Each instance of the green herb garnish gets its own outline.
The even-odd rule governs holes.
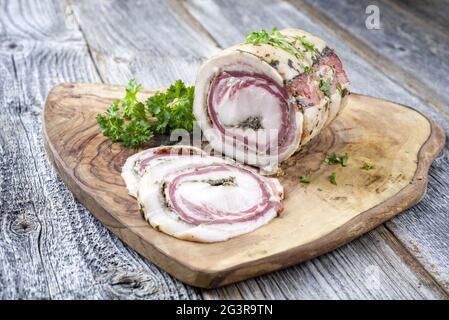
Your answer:
[[[252,116],[251,116],[247,118],[247,119],[240,123],[239,127],[244,128],[249,128],[255,131],[260,130],[258,129],[263,129],[262,120],[260,117]]]
[[[312,68],[309,66],[305,66],[304,69],[304,73],[311,73],[312,72]]]
[[[188,131],[192,131],[195,118],[192,110],[193,106],[194,90],[194,86],[186,86],[183,81],[178,80],[173,84],[164,92],[158,92],[149,98],[146,103],[149,111],[152,114],[157,118],[157,122],[154,128],[155,133],[164,134],[175,129],[184,129]]]
[[[342,157],[341,158],[341,165],[344,167],[346,167],[348,163],[349,157],[348,153],[344,153],[346,154]]]
[[[366,162],[364,162],[361,168],[363,170],[369,171],[370,170],[375,168],[375,166],[370,164]]]
[[[349,157],[348,153],[345,153],[343,156],[337,155],[335,152],[326,158],[325,163],[329,165],[340,164],[344,167],[346,167],[348,163],[349,159]]]
[[[329,78],[324,81],[322,79],[320,82],[320,90],[326,95],[324,96],[330,97],[330,91],[331,79]]]
[[[317,191],[322,192],[323,190],[321,188],[317,188]]]
[[[343,89],[341,84],[339,83],[338,82],[336,86],[338,93],[339,91],[340,96],[343,97]]]
[[[309,184],[310,183],[310,179],[306,176],[300,176],[299,179],[301,183]]]
[[[255,45],[266,44],[280,48],[295,56],[296,58],[301,59],[304,57],[303,52],[297,49],[295,45],[299,44],[303,46],[307,51],[311,52],[315,52],[315,46],[311,42],[307,40],[305,36],[290,38],[281,33],[277,28],[273,28],[271,32],[269,32],[264,29],[260,31],[252,32],[246,36],[245,43]]]
[[[127,147],[133,147],[141,144],[149,140],[153,135],[151,130],[150,115],[146,110],[145,105],[141,102],[137,101],[136,95],[141,89],[135,80],[131,80],[126,87],[126,93],[123,100],[117,100],[107,109],[106,113],[97,115],[96,119],[103,134],[114,142],[121,141]]]
[[[141,86],[137,84],[135,80],[131,80],[126,87],[125,97],[121,100],[117,100],[109,107],[105,113],[97,115],[96,119],[103,134],[114,142],[122,142],[125,147],[137,147],[150,140],[154,134],[164,134],[174,129],[185,129],[192,132],[194,119],[192,110],[194,87],[188,87],[179,79],[164,92],[158,92],[149,98],[145,104],[137,99],[137,93],[141,91]]]
[[[335,185],[337,185],[336,178],[336,172],[332,172],[329,178],[330,183],[331,183]]]
[[[235,177],[231,176],[231,177],[219,179],[209,179],[205,181],[207,183],[211,185],[212,186],[235,186],[236,184]]]
[[[315,53],[315,46],[311,42],[307,40],[305,36],[302,36],[297,38],[302,45],[303,45],[306,50],[313,53],[314,51]]]
[[[247,35],[245,43],[248,44],[258,45],[262,44],[266,44],[278,47],[288,52],[293,55],[299,59],[303,57],[301,53],[299,53],[291,42],[289,42],[287,37],[280,32],[277,28],[273,28],[271,32],[269,32],[263,29],[258,32],[253,32]]]

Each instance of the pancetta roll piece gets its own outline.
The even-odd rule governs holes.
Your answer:
[[[261,176],[252,170],[225,159],[211,156],[197,155],[192,155],[188,157],[181,156],[156,163],[151,165],[151,171],[144,174],[139,183],[138,198],[139,205],[147,221],[155,228],[165,233],[184,240],[203,242],[213,242],[222,241],[254,230],[267,223],[282,211],[283,188],[276,179]]]
[[[197,76],[195,91],[194,108],[195,117],[209,142],[214,149],[241,162],[258,167],[268,174],[277,172],[279,163],[288,158],[313,138],[343,110],[349,91],[349,82],[340,60],[333,50],[329,48],[323,40],[304,31],[295,29],[286,29],[281,31],[274,30],[270,33],[255,33],[247,38],[246,43],[240,44],[225,50],[204,63]]]

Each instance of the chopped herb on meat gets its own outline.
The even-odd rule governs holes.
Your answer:
[[[342,85],[339,83],[338,82],[336,86],[338,93],[339,91],[339,93],[342,98],[344,93],[343,90]]]
[[[312,72],[312,68],[309,66],[305,66],[304,69],[304,73],[311,73]]]
[[[211,185],[212,186],[236,186],[235,177],[231,176],[231,177],[219,179],[211,179],[204,181],[207,183]]]
[[[240,127],[243,128],[249,128],[254,130],[255,131],[260,130],[258,129],[263,129],[262,122],[260,118],[261,117],[252,116],[250,117],[247,118],[247,119],[240,123]]]
[[[271,60],[269,64],[274,68],[277,68],[279,64],[279,60]]]
[[[245,43],[254,45],[267,44],[276,47],[280,48],[295,56],[297,59],[302,59],[304,54],[296,49],[295,44],[298,40],[309,52],[313,48],[314,52],[314,46],[304,37],[294,37],[293,41],[283,34],[276,28],[273,28],[271,32],[269,32],[264,29],[260,31],[252,32],[246,36]]]
[[[342,157],[341,158],[341,165],[344,167],[346,167],[348,163],[349,157],[348,153],[344,153],[346,154]]]
[[[313,53],[315,52],[315,47],[311,42],[307,40],[305,36],[300,36],[302,37],[298,37],[299,42],[303,45],[306,50]]]
[[[324,96],[330,97],[330,91],[331,79],[329,78],[324,81],[322,79],[320,82],[320,90],[326,95]]]

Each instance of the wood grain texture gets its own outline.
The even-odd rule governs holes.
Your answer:
[[[0,107],[2,111],[0,122],[0,204],[1,208],[0,267],[0,298],[17,298],[199,298],[198,291],[183,286],[126,247],[113,236],[76,201],[57,176],[47,161],[42,147],[40,115],[44,99],[52,86],[65,81],[97,81],[104,77],[110,82],[125,84],[133,76],[148,86],[157,87],[165,85],[179,77],[191,82],[201,59],[192,58],[188,53],[204,50],[199,56],[208,57],[218,41],[206,37],[217,26],[215,36],[222,44],[240,41],[243,35],[255,27],[292,26],[307,28],[327,39],[343,57],[355,90],[414,106],[439,123],[448,131],[448,122],[406,89],[365,61],[343,42],[333,43],[333,30],[311,19],[291,6],[276,1],[269,5],[248,1],[243,6],[233,2],[219,4],[208,1],[195,2],[198,21],[191,18],[192,9],[185,16],[175,1],[171,1],[160,9],[160,1],[154,1],[149,5],[127,5],[117,1],[100,2],[88,1],[67,1],[63,3],[47,1],[0,1]],[[202,292],[205,298],[259,297],[264,298],[423,298],[441,297],[431,278],[406,258],[407,254],[376,230],[334,252],[296,267],[217,290]],[[447,281],[448,250],[447,227],[449,196],[447,168],[449,159],[446,147],[442,156],[435,161],[430,171],[428,193],[423,201],[405,214],[391,220],[387,225],[418,258],[439,282]],[[381,281],[378,287],[370,285],[371,270],[377,270]],[[160,64],[153,62],[150,54],[157,54],[162,63],[169,61],[171,74]],[[160,23],[153,29],[150,23],[158,23],[159,16],[167,17],[165,24],[176,27],[168,30]],[[428,7],[428,14],[433,18],[444,11]],[[159,43],[168,39],[173,46],[159,50]],[[177,60],[185,58],[180,68],[176,67]],[[200,24],[207,25],[205,32]]]
[[[267,299],[326,299],[413,299],[418,296],[425,299],[440,298],[444,299],[448,296],[442,291],[431,292],[435,289],[435,282],[422,272],[423,270],[421,266],[408,259],[409,253],[396,242],[394,243],[390,232],[382,226],[366,234],[362,237],[332,252],[283,271],[265,275],[236,284],[217,289],[203,291],[203,298],[208,299]],[[404,263],[408,264],[409,268],[404,268]],[[391,270],[401,270],[401,272],[395,272]]]
[[[244,25],[248,28],[247,23],[255,19],[256,25],[260,23],[257,17],[262,8],[263,19],[268,28],[280,22],[274,20],[280,12],[287,25],[294,25],[299,20],[292,20],[288,15],[298,16],[295,9],[279,2],[275,2],[271,5],[260,6],[251,1],[244,2],[250,15],[242,21],[238,18],[245,12],[242,6],[231,1],[228,10],[236,9],[235,21],[227,21],[220,16],[219,11],[214,10],[218,5],[210,1],[202,1],[197,5],[213,10],[213,14],[199,19],[192,19],[192,11],[184,13],[176,1],[169,1],[170,10],[164,14],[171,19],[168,23],[172,24],[180,19],[185,22],[177,26],[182,28],[174,30],[172,36],[176,39],[192,32],[200,34],[209,48],[209,43],[214,45],[218,42],[214,39],[207,39],[211,28],[202,28],[205,21],[217,26],[220,32],[218,38],[223,44],[223,41],[237,41],[231,37],[228,37],[227,30],[233,30],[235,26]],[[147,33],[151,33],[151,38],[160,39],[159,29],[153,28],[144,31],[138,30],[134,33],[127,34],[128,40],[116,36],[113,41],[108,40],[107,34],[100,38],[94,36],[99,28],[92,28],[96,25],[92,21],[98,20],[96,5],[91,2],[84,2],[75,2],[78,9],[81,28],[86,35],[89,45],[94,53],[97,48],[102,48],[103,55],[96,60],[106,61],[100,71],[111,78],[110,81],[125,83],[128,79],[123,74],[132,74],[133,70],[133,64],[121,59],[116,59],[115,52],[120,51],[131,52],[131,56],[145,56],[147,50],[153,50],[154,44],[146,41]],[[319,270],[324,278],[329,281],[329,286],[315,286],[316,274],[306,272],[305,278],[309,279],[307,283],[316,295],[324,297],[331,296],[333,291],[342,291],[346,286],[350,286],[348,277],[341,277],[340,281],[333,283],[329,280],[334,277],[334,270],[330,267],[327,271]],[[150,17],[154,20],[158,18],[152,11],[151,7],[142,5],[137,7],[140,13],[135,13],[133,7],[128,6],[126,16],[133,17],[127,20],[121,19],[118,25],[115,20],[103,18],[103,22],[112,33],[121,33],[131,24],[135,25],[139,20],[134,17]],[[364,86],[365,92],[393,99],[406,96],[406,101],[402,101],[414,106],[422,104],[418,98],[410,99],[406,90],[387,81],[386,85]],[[408,278],[407,266],[403,266],[404,270],[398,267],[383,271],[385,275],[395,273],[399,276],[375,292],[369,293],[378,298],[388,296],[396,281],[401,279],[412,282],[418,281],[415,277]],[[351,54],[355,61],[352,77],[353,81],[362,85],[366,84],[364,74],[378,74],[376,70],[367,64],[355,54]],[[138,73],[137,78],[147,86],[152,87],[162,86],[160,82],[154,80],[153,70],[149,70],[150,73]],[[299,279],[279,276],[269,282],[265,281],[262,287],[276,287],[276,282],[286,281],[291,283]],[[346,266],[346,261],[340,260],[340,269],[351,265],[360,265],[369,264],[370,260],[362,261],[357,261],[358,257],[352,256],[351,262]],[[142,51],[130,49],[126,46],[127,41],[143,41]],[[115,7],[119,5],[118,1],[110,3],[108,10],[99,10],[105,15],[115,11]],[[122,63],[121,67],[125,70],[122,74],[113,72],[116,67],[113,63]],[[362,268],[356,275],[362,284],[365,280],[365,275]],[[169,51],[164,53],[170,60],[173,55],[177,55],[177,50],[172,50],[168,47]],[[381,78],[371,77],[372,83],[382,83],[386,77]],[[260,291],[267,298],[273,297],[270,290]],[[192,74],[182,74],[184,80],[194,79]],[[183,42],[186,47],[197,46],[195,42]],[[308,290],[298,293],[298,298],[307,298],[307,295],[301,295]],[[377,255],[377,248],[371,246],[372,254]],[[251,29],[240,32],[240,37]],[[432,113],[432,118],[438,118],[438,114]],[[268,14],[272,9],[276,14]],[[205,52],[203,56],[208,56],[209,52]],[[175,59],[184,59],[181,55]],[[154,68],[162,68],[157,64]],[[395,298],[401,298],[399,293]],[[372,89],[367,92],[365,88]],[[192,51],[199,50],[195,47]],[[327,32],[322,32],[325,36]],[[160,40],[165,42],[165,38]]]
[[[432,31],[436,31],[446,37],[449,36],[449,31],[447,28],[449,24],[449,1],[445,0],[434,1],[432,0],[402,0],[400,1],[389,1],[389,4],[396,5],[397,10],[403,10],[413,18],[418,24],[424,24],[433,29]]]
[[[448,112],[449,108],[449,97],[444,87],[448,70],[449,45],[447,28],[448,24],[447,16],[448,8],[445,1],[428,3],[421,1],[419,6],[406,6],[399,1],[378,1],[371,3],[379,6],[381,14],[381,29],[372,31],[364,29],[364,9],[368,3],[367,1],[349,1],[329,2],[325,7],[322,2],[311,0],[291,2],[299,8],[325,25],[330,32],[334,32],[350,47],[398,84],[419,95],[425,104],[420,110],[435,119],[449,132]],[[449,223],[449,193],[448,175],[444,169],[448,164],[448,147],[446,146],[442,155],[433,166],[434,170],[429,181],[433,192],[428,195],[421,204],[413,209],[411,215],[400,216],[386,225],[419,260],[437,281],[438,281],[449,291],[449,273],[447,267],[449,263]],[[435,117],[431,115],[433,111],[430,107],[440,110],[442,114]],[[329,12],[340,13],[329,16]],[[341,19],[343,13],[346,19]],[[402,99],[408,96],[403,94]],[[418,83],[415,77],[419,77]]]
[[[449,95],[445,89],[444,84],[447,77],[449,57],[447,33],[442,33],[430,25],[421,21],[408,11],[402,9],[392,1],[385,0],[371,1],[357,1],[351,0],[323,2],[312,0],[292,0],[291,2],[310,16],[331,28],[349,45],[361,56],[379,69],[387,76],[399,82],[411,92],[418,95],[441,112],[448,115],[447,106],[449,99]],[[380,13],[380,29],[368,30],[365,25],[366,14],[364,9],[370,4],[378,6]]]
[[[148,87],[157,88],[168,86],[176,79],[180,78],[189,83],[193,83],[198,68],[202,61],[214,54],[217,50],[215,44],[195,29],[195,26],[188,23],[178,10],[178,3],[172,0],[166,1],[146,1],[130,2],[114,0],[95,3],[89,0],[72,1],[76,8],[80,25],[92,53],[93,58],[105,83],[123,84],[134,78]]]
[[[190,56],[178,53],[187,49],[191,52],[199,52],[199,56],[208,57],[215,52],[217,41],[209,36],[210,29],[201,26],[206,21],[218,27],[218,41],[233,44],[241,40],[250,28],[240,32],[237,38],[228,36],[227,31],[239,25],[245,26],[250,20],[260,23],[257,17],[261,14],[261,19],[270,27],[280,23],[273,20],[280,14],[281,20],[286,18],[287,26],[296,24],[287,16],[295,13],[295,9],[278,2],[260,8],[253,0],[237,3],[229,2],[226,10],[235,11],[235,22],[222,19],[220,12],[223,8],[210,1],[201,1],[200,5],[205,8],[214,10],[213,14],[196,20],[191,13],[181,6],[182,1],[168,1],[165,5],[167,12],[141,4],[134,6],[124,6],[120,0],[99,4],[89,1],[75,1],[81,30],[85,36],[102,77],[111,82],[125,84],[131,75],[135,77],[147,87],[160,87],[174,80],[178,76],[187,81],[193,81],[195,71],[203,59],[194,59],[189,68],[178,68],[175,74],[169,73],[163,65],[155,63],[151,60],[149,53],[160,55],[161,62],[174,66]],[[430,298],[432,294],[412,290],[408,295],[393,288],[409,283],[419,286],[421,282],[429,282],[411,270],[408,265],[396,257],[394,251],[387,248],[381,252],[377,246],[365,246],[360,242],[351,244],[366,254],[356,255],[346,248],[341,255],[332,254],[318,259],[325,268],[316,269],[296,266],[303,278],[294,277],[295,273],[278,273],[256,280],[260,285],[259,298],[270,298],[279,297],[278,286],[301,282],[301,290],[290,291],[291,297],[296,294],[296,298],[323,297],[336,297],[335,292],[347,292],[347,298],[360,298],[366,296],[374,298],[403,298],[412,296]],[[387,253],[394,255],[385,258],[388,262],[379,269],[380,276],[392,280],[382,282],[379,288],[374,289],[368,285],[366,268],[376,259],[369,258]],[[362,60],[355,55],[349,55],[355,58],[352,77],[358,77],[352,81],[365,83],[364,72],[371,73]],[[393,90],[386,90],[383,86],[378,86],[369,93],[392,98],[403,96],[406,91],[398,86]],[[143,24],[142,20],[148,19],[157,24],[157,20],[161,14],[166,17],[167,26],[173,26],[169,35],[164,26],[141,28],[135,26]],[[142,73],[134,67],[137,61],[143,61],[143,69],[147,63],[152,65]],[[243,22],[238,19],[246,9],[250,14]],[[167,42],[167,36],[174,47],[160,46],[159,42]],[[126,52],[132,59],[120,59],[120,52]],[[201,35],[201,42],[193,41],[185,41],[181,38],[195,39]],[[126,33],[126,38],[121,37],[126,29],[132,29],[133,33]],[[245,297],[251,297],[249,291],[241,289]],[[336,270],[341,274],[338,281],[334,281]],[[129,45],[130,42],[140,44],[138,48]],[[358,272],[348,272],[356,265]],[[214,293],[209,292],[204,296],[211,298]],[[419,104],[415,101],[406,101],[413,105]],[[239,297],[228,294],[227,298]],[[388,243],[377,240],[388,247]],[[375,238],[381,238],[376,232]],[[271,9],[276,14],[269,14]],[[100,19],[102,24],[95,23]],[[178,43],[184,47],[179,49]],[[96,12],[101,12],[100,18]],[[390,88],[387,82],[385,88]],[[114,15],[113,19],[107,15]],[[126,19],[117,17],[130,17]],[[231,291],[236,293],[239,289]],[[101,32],[101,36],[96,35]]]
[[[0,215],[0,299],[99,299],[158,298],[162,299],[199,297],[197,291],[185,286],[142,258],[113,235],[80,204],[74,198],[61,181],[47,159],[42,142],[41,113],[47,92],[55,85],[64,81],[100,81],[82,35],[73,21],[72,11],[58,1],[0,1]]]
[[[312,258],[335,248],[357,237],[419,201],[425,191],[428,169],[434,157],[442,149],[445,139],[443,130],[412,109],[365,96],[351,95],[346,110],[305,151],[291,158],[282,166],[285,173],[280,179],[285,191],[284,210],[282,217],[255,231],[224,242],[205,244],[182,241],[164,234],[150,227],[139,212],[136,200],[128,195],[120,174],[122,165],[128,156],[136,151],[112,143],[101,135],[94,116],[103,111],[120,95],[124,88],[104,85],[80,84],[68,84],[56,87],[48,96],[44,112],[44,135],[47,152],[67,186],[86,207],[111,230],[132,247],[177,278],[192,285],[203,287],[216,287],[289,266]],[[347,167],[329,166],[323,162],[332,151],[338,154],[351,153],[351,161]],[[308,187],[298,181],[299,174],[308,175],[313,182]],[[364,161],[376,164],[376,168],[367,173],[360,169]],[[328,178],[332,170],[338,173],[338,187],[329,183]],[[389,110],[388,116],[383,112],[385,108]],[[397,123],[395,127],[388,126],[392,122]]]
[[[449,120],[433,108],[428,106],[426,102],[403,87],[403,83],[395,81],[360,56],[350,42],[343,38],[334,26],[329,26],[307,12],[301,12],[301,5],[296,8],[289,3],[268,1],[262,2],[256,7],[247,2],[228,1],[224,2],[216,1],[206,4],[201,1],[190,0],[186,2],[186,7],[195,18],[200,21],[221,46],[226,47],[241,41],[248,32],[262,28],[270,29],[273,25],[282,28],[290,26],[304,29],[318,35],[327,41],[331,47],[334,47],[342,59],[349,76],[353,90],[367,94],[384,98],[412,106],[443,126],[446,132],[449,133]],[[432,277],[438,280],[447,292],[448,288],[447,266],[449,262],[448,238],[449,200],[448,181],[449,177],[443,168],[449,165],[447,161],[449,151],[447,145],[442,154],[434,163],[430,171],[429,189],[433,191],[427,195],[423,201],[405,214],[392,219],[388,224],[390,230],[394,231],[409,252],[416,252],[419,262],[423,264]],[[298,280],[290,277],[286,281],[291,283]],[[221,28],[225,24],[228,28]]]

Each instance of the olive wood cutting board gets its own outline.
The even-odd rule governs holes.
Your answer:
[[[285,175],[279,178],[285,189],[285,210],[282,216],[255,231],[221,243],[205,244],[179,240],[153,229],[143,218],[135,199],[128,195],[120,173],[126,158],[140,150],[123,148],[119,143],[113,144],[101,134],[95,120],[96,114],[105,111],[112,101],[123,96],[124,87],[101,84],[62,84],[52,90],[47,99],[43,116],[43,133],[47,153],[62,179],[80,202],[110,230],[131,247],[160,267],[182,281],[195,286],[209,288],[223,285],[287,267],[312,258],[339,247],[368,231],[418,202],[425,195],[429,165],[444,146],[445,136],[442,128],[418,112],[408,107],[362,95],[352,94],[347,107],[341,115],[310,144],[307,149],[289,159],[282,165]],[[333,152],[340,154],[348,153],[350,158],[347,167],[325,164],[325,158]],[[301,175],[309,176],[311,184],[304,184],[298,180]],[[330,184],[329,177],[332,172],[336,172],[337,185]],[[372,170],[361,170],[364,161],[375,166]],[[154,139],[152,146],[157,145],[162,139]],[[153,91],[145,91],[142,96],[149,95]]]

